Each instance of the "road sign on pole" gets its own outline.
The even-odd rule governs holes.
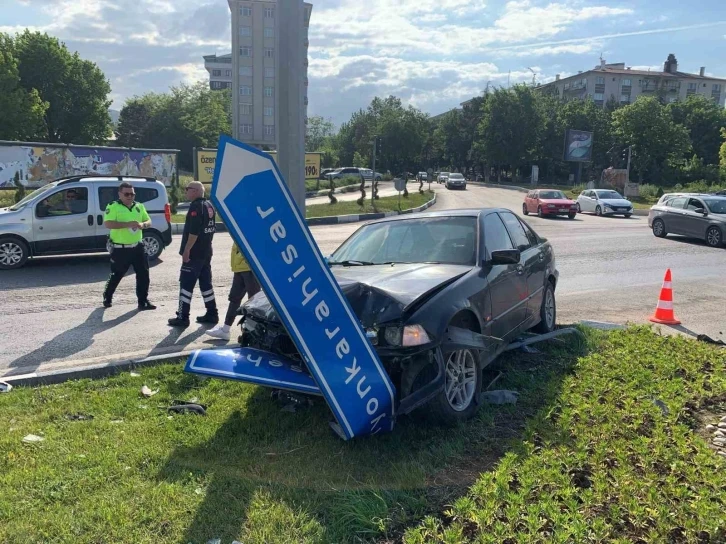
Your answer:
[[[338,422],[332,427],[344,439],[392,430],[394,423],[395,389],[377,354],[324,259],[274,160],[268,154],[223,135],[220,139],[211,198],[291,337]]]

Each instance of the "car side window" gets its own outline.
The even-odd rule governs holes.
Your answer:
[[[530,247],[538,246],[539,241],[537,237],[530,227],[520,219],[519,220],[525,231],[530,243]]]
[[[507,231],[499,215],[495,213],[491,213],[484,218],[484,236],[487,255],[487,259],[491,259],[491,252],[499,250],[508,250],[515,249]]]
[[[691,197],[688,201],[687,208],[689,211],[693,211],[700,208],[701,209],[705,209],[704,204],[697,199]]]
[[[105,210],[109,203],[118,199],[118,187],[98,187],[99,205],[101,210]],[[159,196],[158,190],[154,188],[142,187],[135,186],[134,189],[136,194],[135,199],[136,202],[145,203],[155,199]]]
[[[686,197],[679,197],[669,200],[666,204],[667,208],[668,207],[681,209],[684,208],[686,201]]]
[[[510,213],[501,213],[501,217],[507,229],[516,248],[522,251],[524,251],[530,248],[530,241],[522,225],[517,217]]]
[[[88,189],[84,187],[63,189],[54,193],[37,204],[35,213],[37,218],[53,217],[69,215],[85,214],[88,210]]]

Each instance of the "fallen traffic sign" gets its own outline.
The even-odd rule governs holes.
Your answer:
[[[370,341],[328,267],[287,187],[275,162],[268,154],[223,135],[220,140],[211,194],[211,198],[279,316],[336,419],[333,429],[345,439],[392,430],[394,425],[395,389]],[[278,369],[272,366],[268,370],[274,374]]]

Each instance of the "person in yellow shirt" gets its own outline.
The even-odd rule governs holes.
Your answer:
[[[217,326],[207,331],[207,334],[213,337],[225,340],[230,340],[230,329],[233,324],[245,293],[250,298],[260,291],[260,286],[245,257],[240,250],[236,243],[233,243],[231,254],[231,269],[234,274],[232,286],[228,298],[229,304],[225,318],[224,323]]]
[[[139,310],[153,310],[157,307],[148,301],[149,282],[149,265],[143,242],[143,229],[151,227],[151,219],[143,204],[135,201],[135,189],[129,182],[121,182],[118,192],[119,199],[108,204],[104,218],[104,226],[110,230],[111,254],[111,273],[105,287],[103,295],[103,306],[107,308],[112,306],[112,299],[114,292],[131,265],[134,267],[136,278],[136,292]]]

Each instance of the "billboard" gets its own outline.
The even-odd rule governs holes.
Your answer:
[[[216,161],[217,149],[201,148],[194,148],[194,179],[206,183],[211,183],[213,177]],[[305,179],[317,179],[320,173],[321,152],[306,152],[304,165]],[[277,151],[269,151],[267,152],[277,162]]]
[[[589,162],[592,160],[593,136],[592,132],[583,131],[571,129],[567,129],[565,133],[564,156],[563,160],[575,162]]]
[[[81,146],[62,144],[0,141],[0,188],[11,188],[15,186],[14,178],[18,175],[22,184],[28,188],[38,188],[56,179],[67,176],[88,174],[95,175],[128,175],[154,177],[169,187],[177,170],[177,150],[162,150],[93,146]]]

